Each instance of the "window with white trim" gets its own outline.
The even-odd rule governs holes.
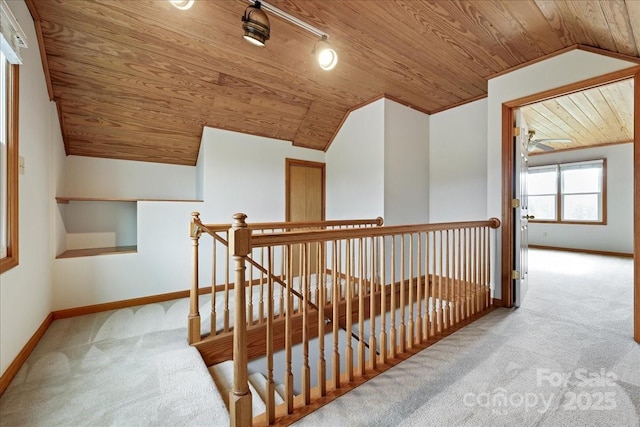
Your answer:
[[[529,214],[535,217],[534,221],[566,223],[606,224],[606,162],[603,158],[597,160],[530,167],[528,175],[528,208]]]
[[[0,274],[18,265],[18,160],[18,110],[19,66],[22,62],[20,50],[27,47],[25,35],[5,0],[0,0],[0,151]]]

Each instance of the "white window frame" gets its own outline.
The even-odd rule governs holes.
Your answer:
[[[556,214],[554,219],[542,219],[536,218],[529,221],[531,222],[569,224],[578,224],[607,225],[606,159],[595,159],[586,161],[549,164],[529,167],[529,173],[534,174],[538,171],[556,169]],[[580,193],[565,193],[562,186],[563,176],[563,171],[579,169],[596,166],[601,167],[600,182],[600,188],[598,192]],[[598,220],[583,220],[565,219],[564,206],[564,200],[565,196],[575,194],[598,194]]]

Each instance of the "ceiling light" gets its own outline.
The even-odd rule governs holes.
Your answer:
[[[255,1],[255,3],[247,7],[242,18],[244,34],[243,37],[247,42],[257,46],[264,47],[266,42],[270,37],[270,25],[269,20],[265,12],[261,8],[261,4],[259,1]]]
[[[254,45],[263,47],[270,36],[270,27],[269,20],[263,9],[321,38],[316,44],[312,52],[316,56],[319,66],[325,70],[332,70],[336,65],[338,60],[338,56],[336,52],[327,41],[328,37],[326,33],[311,25],[267,3],[256,0],[248,0],[251,5],[247,7],[242,18],[244,34],[243,38]]]
[[[338,57],[336,52],[327,41],[327,36],[323,35],[321,40],[317,42],[314,48],[314,53],[318,62],[319,66],[324,70],[332,70],[336,65],[338,61]]]
[[[172,5],[177,8],[181,10],[186,10],[192,7],[195,1],[196,0],[169,0]]]

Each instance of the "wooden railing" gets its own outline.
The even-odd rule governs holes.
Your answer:
[[[282,224],[283,232],[262,232],[247,224],[245,214],[236,214],[227,238],[234,265],[234,284],[244,283],[247,291],[234,294],[233,350],[234,383],[229,402],[232,425],[273,424],[318,401],[326,401],[328,395],[337,396],[370,375],[388,367],[392,361],[414,352],[429,341],[490,307],[491,229],[500,227],[499,220],[403,226],[289,231],[294,226]],[[248,359],[257,352],[265,356],[265,375],[267,379],[266,413],[254,419],[248,383]],[[264,278],[265,295],[259,300],[261,318],[252,317],[251,289],[256,286],[250,277],[257,268]],[[284,404],[275,406],[275,380],[284,383]],[[192,236],[197,250],[197,234],[206,228],[195,216],[192,222]],[[198,258],[194,251],[194,281],[197,285]],[[255,267],[255,250],[262,254],[260,268]],[[275,366],[277,350],[282,350],[281,365]],[[301,350],[298,357],[293,356],[296,343]],[[285,372],[280,378],[275,378],[274,371]]]
[[[213,336],[231,332],[234,320],[231,313],[235,287],[231,279],[232,274],[231,255],[228,244],[232,224],[205,224],[201,222],[198,212],[193,212],[190,224],[190,236],[192,240],[193,273],[190,294],[190,311],[188,325],[188,340],[191,345],[203,339],[199,308],[200,274],[200,239],[203,233],[212,237],[209,255],[211,259],[211,279],[209,283],[211,290],[211,307],[209,331],[203,336]],[[250,252],[246,261],[250,266],[248,281],[245,285],[247,289],[248,313],[247,321],[250,325],[255,323],[264,324],[267,315],[264,303],[268,277],[265,265],[265,248],[257,248]],[[297,230],[310,230],[314,229],[331,230],[376,227],[382,226],[383,220],[379,217],[374,219],[341,220],[298,222],[276,222],[254,223],[248,226],[253,234],[274,233]],[[284,263],[285,259],[281,257],[279,272],[272,268],[270,272],[278,275],[273,277],[275,285],[280,285],[278,290],[280,302],[284,301],[286,269]],[[298,302],[303,300],[302,295],[293,289],[293,296],[297,297],[296,310],[302,309]],[[275,312],[276,317],[284,317],[284,312]],[[313,301],[306,302],[315,307]]]

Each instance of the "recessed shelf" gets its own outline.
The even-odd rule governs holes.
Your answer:
[[[55,258],[57,259],[84,257],[102,255],[118,254],[137,253],[137,246],[119,246],[117,247],[91,248],[85,249],[78,249],[68,250],[62,253]]]

